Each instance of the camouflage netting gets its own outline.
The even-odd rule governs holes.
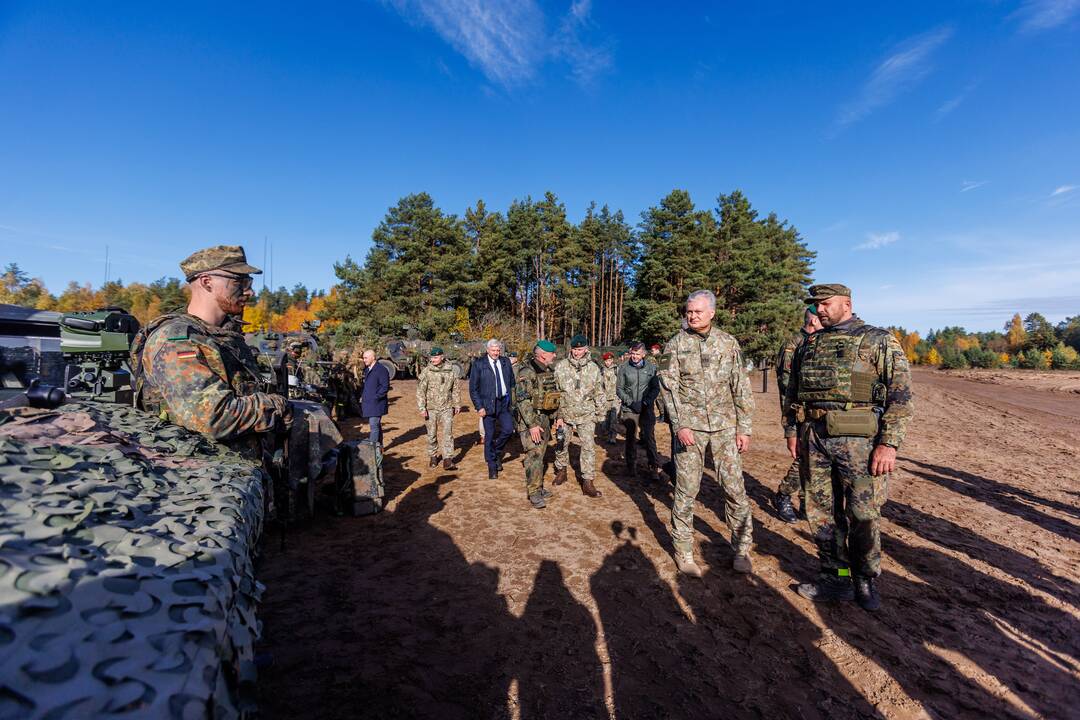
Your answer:
[[[260,630],[253,610],[262,589],[253,576],[252,557],[261,528],[263,508],[262,472],[236,454],[175,426],[162,424],[152,416],[118,405],[71,403],[55,411],[28,410],[0,414],[0,718],[77,718],[123,713],[140,717],[237,717],[251,710],[254,687],[253,644]]]

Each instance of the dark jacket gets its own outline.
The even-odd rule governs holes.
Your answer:
[[[619,366],[617,373],[616,393],[624,408],[636,413],[642,408],[650,406],[656,399],[659,392],[659,386],[657,376],[657,366],[653,363],[647,361],[643,362],[641,367],[635,367],[628,361]]]
[[[367,417],[382,416],[388,413],[388,402],[387,397],[390,386],[388,370],[377,362],[369,368],[365,368],[364,373],[361,400],[361,417]]]
[[[477,411],[484,409],[487,414],[493,414],[495,410],[495,403],[497,391],[497,381],[488,356],[485,354],[471,363],[469,382],[469,393],[472,404]],[[508,358],[501,356],[498,360],[506,388],[507,398],[512,392],[516,381],[513,369]]]

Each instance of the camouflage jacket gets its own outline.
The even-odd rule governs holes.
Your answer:
[[[664,353],[665,357],[659,373],[666,412],[675,431],[683,428],[712,432],[735,428],[737,433],[747,435],[751,433],[754,402],[740,347],[735,338],[714,326],[707,335],[703,336],[689,329],[680,331],[667,342]]]
[[[790,380],[786,389],[783,422],[786,437],[794,437],[797,433],[795,414],[798,402],[802,360],[811,344],[827,339],[830,333],[860,334],[864,338],[858,346],[858,359],[875,371],[879,381],[884,387],[884,397],[878,443],[899,447],[905,436],[907,427],[914,412],[910,367],[902,348],[894,336],[885,330],[868,325],[854,315],[850,320],[818,331],[808,337],[796,352],[793,359]]]
[[[601,367],[603,391],[607,407],[612,407],[616,404],[617,398],[618,364],[610,367]]]
[[[436,411],[460,407],[460,398],[457,377],[452,364],[444,360],[441,365],[437,366],[429,363],[420,371],[416,392],[416,399],[418,408],[421,412],[430,411]]]
[[[550,418],[554,418],[558,409],[547,411],[540,408],[544,397],[558,390],[552,365],[543,366],[531,358],[517,372],[516,381],[513,391],[515,426],[519,432],[540,425],[540,415],[546,415]]]
[[[782,416],[785,411],[785,396],[787,387],[790,381],[792,363],[797,350],[810,334],[801,329],[796,333],[790,336],[781,347],[776,360],[776,376]]]
[[[579,422],[596,421],[604,416],[607,405],[604,391],[602,373],[598,366],[587,353],[582,359],[568,357],[556,362],[554,371],[558,388],[561,393],[561,398],[558,416],[569,422]]]
[[[184,313],[164,317],[148,325],[144,344],[133,352],[132,366],[135,370],[137,403],[145,409],[161,413],[177,424],[220,441],[230,442],[255,433],[263,433],[277,429],[291,417],[288,402],[283,396],[262,392],[263,380],[256,359],[239,332],[210,326],[199,318]]]

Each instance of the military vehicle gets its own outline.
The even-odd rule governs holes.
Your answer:
[[[136,319],[116,307],[64,315],[0,306],[0,377],[6,390],[0,401],[0,601],[0,717],[95,717],[123,713],[135,717],[245,717],[254,714],[254,644],[260,629],[253,613],[262,589],[253,576],[253,558],[266,520],[286,520],[302,499],[314,508],[313,482],[296,482],[298,474],[319,478],[326,465],[310,470],[312,453],[325,462],[314,427],[294,420],[293,431],[265,465],[257,464],[199,434],[132,407],[128,348],[139,327]],[[356,515],[381,508],[379,456],[345,442],[331,473],[334,497]],[[299,402],[293,417],[305,418],[315,404]]]

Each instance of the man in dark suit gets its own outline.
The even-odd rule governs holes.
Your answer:
[[[388,413],[389,374],[386,368],[376,361],[375,353],[370,349],[364,351],[362,357],[365,367],[363,375],[363,384],[361,398],[361,416],[367,419],[369,426],[369,438],[382,448],[381,418]]]
[[[469,380],[469,391],[472,404],[483,420],[484,426],[485,459],[488,466],[489,479],[497,479],[505,444],[513,432],[513,422],[511,412],[511,393],[515,383],[515,377],[510,360],[501,356],[502,344],[496,339],[490,339],[486,345],[486,354],[472,363]]]

